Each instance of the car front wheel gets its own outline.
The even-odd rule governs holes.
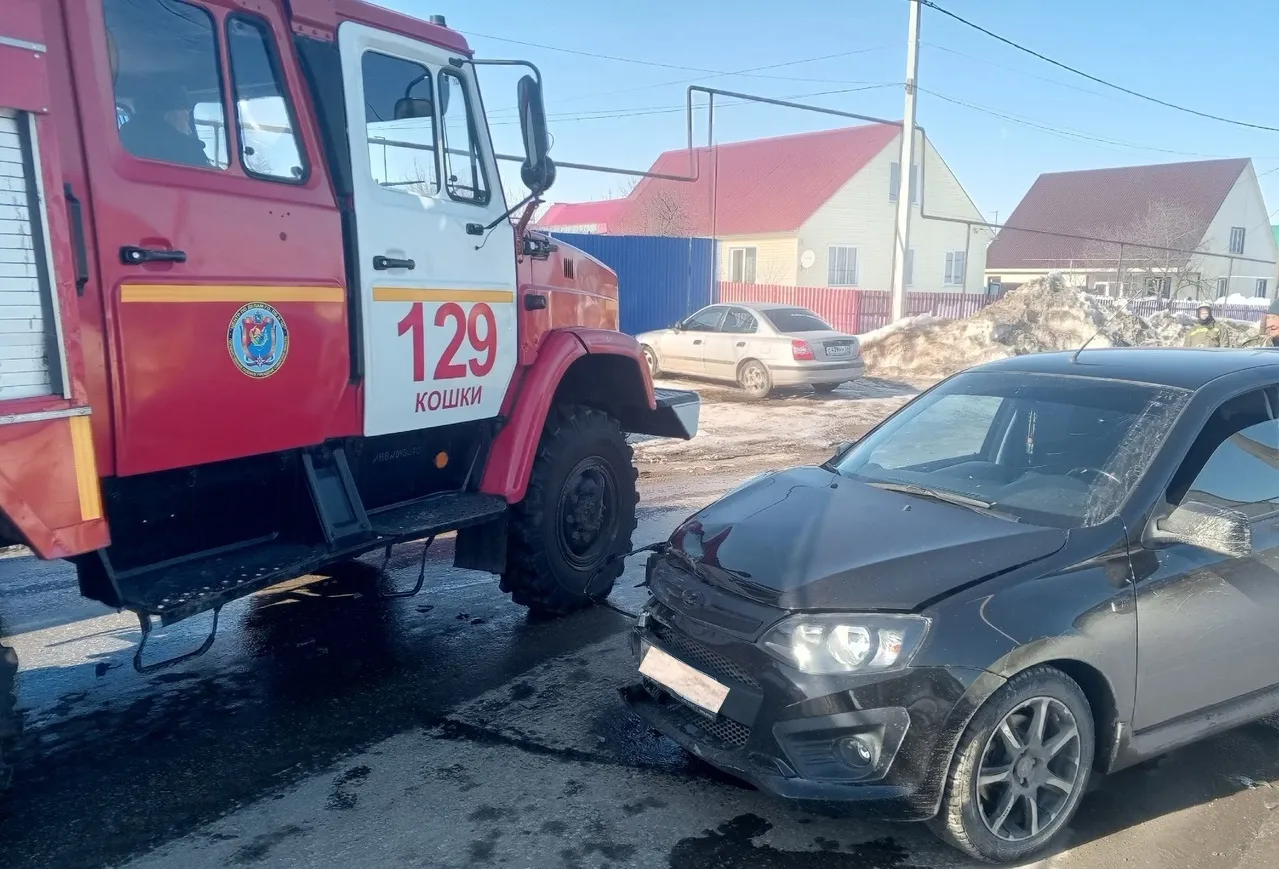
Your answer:
[[[656,353],[652,347],[645,345],[642,348],[643,355],[650,374],[651,378],[656,379],[661,373],[660,367]]]
[[[1067,826],[1085,792],[1094,756],[1095,738],[1091,707],[1083,691],[1069,676],[1051,667],[1037,667],[1014,676],[980,709],[964,733],[953,759],[940,813],[931,824],[942,839],[971,856],[992,863],[1021,862],[1051,845]]]

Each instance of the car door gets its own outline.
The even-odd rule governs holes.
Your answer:
[[[1279,685],[1279,512],[1279,422],[1274,417],[1279,405],[1279,390],[1270,388],[1230,399],[1208,421],[1170,487],[1167,500],[1173,505],[1196,501],[1243,512],[1252,524],[1252,553],[1244,558],[1230,558],[1180,542],[1153,550],[1152,573],[1143,577],[1138,570],[1138,679],[1134,727],[1135,733]]]
[[[706,339],[716,333],[725,313],[726,307],[717,305],[704,308],[684,320],[676,330],[663,338],[660,351],[662,369],[676,373],[697,376],[705,376],[704,351]]]
[[[497,416],[517,361],[516,277],[513,224],[503,218],[505,206],[472,66],[444,47],[347,21],[339,26],[355,203],[365,379],[364,434],[379,435]]]
[[[754,315],[745,308],[733,306],[726,309],[725,315],[716,332],[705,336],[703,346],[703,357],[706,376],[718,379],[737,380],[737,365],[745,353],[750,339],[758,330],[758,323]]]

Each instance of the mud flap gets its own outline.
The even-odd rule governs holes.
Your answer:
[[[656,409],[626,407],[618,415],[622,429],[628,433],[650,435],[688,440],[696,436],[700,414],[700,396],[695,392],[687,390],[655,389]]]

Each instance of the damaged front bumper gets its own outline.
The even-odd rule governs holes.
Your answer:
[[[978,672],[948,668],[910,669],[889,674],[836,678],[807,676],[781,664],[753,645],[694,622],[689,633],[679,629],[680,615],[653,600],[644,611],[631,635],[631,649],[638,661],[653,646],[728,688],[718,714],[707,713],[648,677],[621,692],[624,700],[646,723],[703,761],[776,797],[806,801],[857,803],[866,814],[890,820],[924,820],[936,814],[946,776],[956,707]]]

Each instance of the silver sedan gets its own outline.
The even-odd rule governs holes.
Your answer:
[[[752,397],[762,398],[778,386],[810,386],[818,392],[830,392],[844,382],[861,377],[865,368],[857,337],[837,331],[811,311],[800,307],[767,303],[717,304],[702,309],[669,328],[642,333],[638,337],[653,375],[664,373],[736,382]]]

